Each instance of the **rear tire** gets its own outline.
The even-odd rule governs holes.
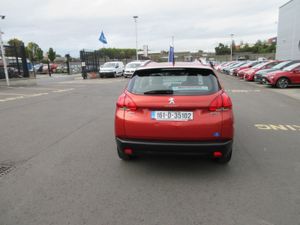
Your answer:
[[[132,159],[134,157],[125,154],[125,153],[118,148],[117,147],[117,151],[119,158],[125,161],[128,161]]]
[[[283,89],[288,87],[289,85],[289,80],[286,78],[280,78],[276,83],[276,87],[279,88]]]
[[[219,158],[215,158],[213,159],[216,163],[221,164],[225,164],[229,163],[232,157],[232,147],[229,152],[225,155]]]

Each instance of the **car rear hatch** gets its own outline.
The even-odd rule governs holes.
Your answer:
[[[206,88],[207,92],[200,93],[189,93],[186,95],[176,91],[183,87],[189,89],[186,84],[178,84],[178,80],[183,79],[182,75],[174,79],[175,85],[167,81],[169,77],[162,75],[163,79],[162,83],[166,86],[165,93],[160,86],[159,92],[154,92],[142,90],[142,92],[138,92],[134,87],[144,76],[140,77],[136,74],[129,84],[128,89],[125,93],[126,102],[129,107],[126,107],[124,116],[125,120],[124,126],[125,130],[125,136],[132,139],[157,140],[166,140],[205,141],[218,140],[221,138],[222,124],[222,112],[211,108],[220,98],[223,92],[212,70],[209,75],[213,82],[214,87]],[[207,76],[208,70],[204,71],[200,70],[198,76]],[[153,77],[160,77],[155,72]],[[148,76],[152,77],[150,72]],[[173,94],[171,90],[175,91]],[[173,73],[178,74],[172,71]]]

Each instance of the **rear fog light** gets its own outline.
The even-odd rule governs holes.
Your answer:
[[[124,153],[127,155],[132,155],[133,154],[133,150],[128,148],[126,148],[125,150],[124,148]]]
[[[222,152],[217,151],[213,153],[213,156],[217,158],[222,157]]]

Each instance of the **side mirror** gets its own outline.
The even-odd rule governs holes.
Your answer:
[[[119,68],[119,65],[116,65],[115,68]]]

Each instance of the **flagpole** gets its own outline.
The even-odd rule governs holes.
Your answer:
[[[175,54],[174,41],[174,36],[172,36],[172,40],[173,54],[173,67],[175,64]]]
[[[135,28],[136,42],[136,60],[138,60],[138,35],[137,26],[137,22],[138,16],[133,16],[135,24]]]
[[[172,45],[174,48],[174,36],[172,36]]]

